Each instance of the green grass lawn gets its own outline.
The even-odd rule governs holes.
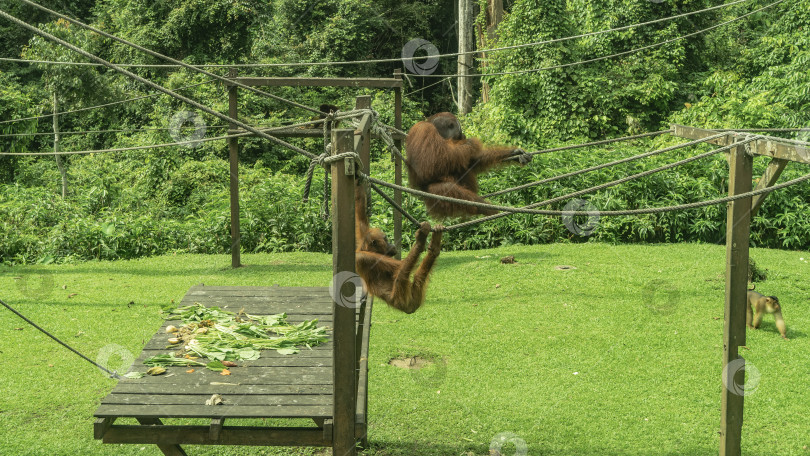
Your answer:
[[[558,244],[467,252],[444,252],[439,258],[424,307],[411,316],[394,311],[378,301],[374,311],[370,355],[370,455],[488,455],[491,441],[500,434],[526,442],[529,455],[708,455],[717,454],[720,408],[725,248],[713,245],[655,245]],[[332,264],[328,254],[244,254],[245,267],[232,271],[229,257],[180,255],[129,261],[0,268],[0,298],[93,359],[119,345],[136,356],[160,325],[159,306],[181,299],[191,285],[327,286]],[[36,330],[5,309],[0,307],[0,455],[158,455],[157,447],[140,445],[104,445],[92,439],[93,411],[116,382]],[[806,329],[810,323],[810,253],[752,249],[752,256],[769,275],[757,290],[780,297],[791,341],[781,340],[769,315],[759,331],[749,331],[743,357],[759,371],[759,384],[745,400],[743,455],[810,455],[810,340]],[[194,455],[325,454],[319,449],[186,447]],[[393,357],[419,355],[436,361],[418,372],[387,364]],[[500,256],[515,255],[517,264],[500,264]],[[513,455],[515,444],[506,444],[501,453]],[[557,265],[573,265],[576,269],[556,270]]]

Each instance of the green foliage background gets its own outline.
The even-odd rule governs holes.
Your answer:
[[[531,149],[664,129],[672,122],[707,128],[810,127],[810,0],[783,3],[732,24],[646,51],[578,66],[483,78],[491,87],[491,99],[462,119],[468,135]],[[0,157],[0,263],[19,263],[128,258],[172,252],[221,253],[229,251],[228,168],[225,142],[209,142],[198,148],[167,148],[119,153],[67,156],[69,195],[61,200],[59,175],[52,157]],[[428,39],[443,53],[457,50],[453,10],[444,2],[340,0],[292,2],[210,0],[147,2],[131,0],[43,2],[100,28],[189,63],[267,63],[352,60],[398,57],[404,44],[414,38]],[[240,161],[242,246],[246,252],[329,251],[330,225],[322,216],[322,171],[317,171],[310,203],[300,202],[308,160],[259,139],[241,140]],[[506,46],[586,33],[666,17],[715,5],[705,0],[651,2],[623,0],[598,2],[517,0],[510,4],[496,39],[485,46]],[[62,111],[151,94],[135,83],[100,68],[0,62],[0,121],[49,114],[53,92],[58,94]],[[492,74],[542,68],[614,54],[687,34],[744,14],[765,3],[748,3],[643,27],[552,44],[488,54],[487,64],[476,69]],[[113,130],[126,131],[62,135],[62,150],[86,150],[172,142],[165,128],[183,105],[164,96],[155,96],[60,117],[62,132]],[[719,197],[726,192],[727,165],[720,155],[584,197],[601,210],[670,205]],[[591,239],[613,242],[722,242],[725,229],[725,208],[717,206],[697,210],[636,217],[603,217]],[[538,156],[528,168],[508,167],[481,179],[483,192],[494,191],[675,143],[670,137]],[[753,224],[752,239],[757,246],[810,249],[810,189],[806,184],[771,194]],[[456,249],[474,249],[519,243],[584,242],[555,218],[517,215],[447,234],[445,246]],[[523,205],[616,179],[705,150],[694,148],[494,198],[497,203]],[[2,9],[115,62],[145,64],[162,63],[14,2],[1,1]],[[393,124],[393,94],[382,91],[324,88],[272,88],[273,93],[314,107],[328,101],[348,110],[358,94],[370,94],[383,122]],[[189,72],[137,66],[133,71],[226,113],[226,88]],[[405,128],[433,112],[455,109],[449,84],[411,77],[404,101]],[[389,77],[402,63],[240,69],[240,75],[275,76]],[[50,151],[51,135],[51,117],[0,124],[0,152]],[[73,61],[81,58],[5,23],[0,23],[1,57]],[[309,119],[309,113],[242,91],[239,110],[244,121],[273,126]],[[372,173],[389,181],[394,176],[387,152],[375,144]],[[392,233],[392,210],[376,198],[374,222]],[[204,116],[208,137],[225,133],[219,120]],[[316,153],[324,148],[321,140],[301,139],[292,142]],[[807,166],[790,164],[782,180],[807,173]],[[422,220],[425,216],[421,202],[407,199],[406,208]],[[443,58],[436,73],[453,73],[456,61]],[[808,134],[788,136],[808,140]],[[412,230],[405,228],[406,244]]]

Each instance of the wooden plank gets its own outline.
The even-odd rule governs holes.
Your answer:
[[[94,439],[102,439],[104,435],[109,429],[116,419],[115,417],[106,417],[104,418],[97,418],[94,423]]]
[[[333,305],[334,313],[334,352],[334,400],[333,415],[334,423],[332,443],[333,455],[352,456],[356,455],[355,436],[356,391],[355,372],[356,365],[355,350],[355,334],[356,310],[352,306],[343,304],[341,288],[344,281],[355,275],[355,251],[354,176],[347,174],[341,163],[333,163],[331,167],[333,214],[332,230],[333,250],[333,287],[336,301]],[[353,131],[340,129],[332,132],[333,155],[354,150]]]
[[[789,161],[781,159],[775,158],[771,160],[771,161],[754,189],[758,190],[764,188],[773,186],[777,181]],[[755,217],[768,194],[767,193],[754,196],[752,201],[751,214],[751,218]]]
[[[107,405],[152,405],[156,406],[171,405],[203,405],[214,394],[220,394],[226,404],[238,406],[267,406],[290,405],[294,406],[303,405],[310,406],[314,405],[325,406],[332,406],[331,395],[294,395],[290,394],[284,395],[270,395],[244,394],[240,392],[232,394],[213,393],[209,394],[186,394],[186,390],[175,392],[164,391],[159,394],[121,394],[113,393],[104,398],[102,404]]]
[[[174,391],[182,391],[186,394],[198,394],[210,397],[211,394],[233,395],[326,395],[331,399],[332,389],[331,384],[325,385],[246,385],[240,384],[226,385],[216,385],[206,384],[192,385],[170,382],[171,379],[165,379],[166,383],[140,384],[132,384],[125,382],[121,382],[113,389],[112,394],[170,394]],[[101,402],[103,403],[108,399],[106,398]]]
[[[671,124],[670,128],[674,130],[673,135],[689,139],[696,140],[701,139],[718,134],[718,131],[702,129],[675,124]],[[707,141],[708,144],[712,144],[720,146],[726,146],[733,143],[735,134],[734,132],[728,132],[728,134],[712,140]]]
[[[279,138],[291,137],[296,138],[323,138],[323,130],[321,125],[314,125],[313,128],[304,128],[304,127],[267,130],[260,128],[258,129],[272,136]],[[259,137],[255,134],[242,129],[234,129],[232,130],[228,130],[228,135],[241,135],[245,137]]]
[[[287,313],[287,321],[292,324],[297,324],[301,322],[315,319],[323,326],[331,327],[332,315],[323,314],[301,313]],[[252,308],[247,306],[233,307],[217,306],[222,309],[234,312],[237,312],[244,307],[245,312],[254,315],[268,315],[277,314],[281,312],[255,312]],[[165,328],[170,324],[177,326],[183,325],[182,321],[178,320],[166,320],[166,324],[162,325],[161,331],[165,333]]]
[[[209,436],[212,441],[217,441],[222,430],[224,424],[225,418],[213,418],[210,425]]]
[[[738,355],[738,347],[745,344],[747,290],[751,197],[729,202],[727,219],[726,278],[724,337],[723,366],[724,371],[721,405],[720,456],[737,456],[741,454],[741,436],[743,420],[743,393],[735,386],[743,384],[744,368],[744,360]],[[746,152],[744,147],[739,146],[732,149],[730,156],[729,196],[751,191],[753,160]],[[730,369],[728,363],[734,363]]]
[[[229,138],[228,142],[229,148],[230,202],[231,228],[231,245],[232,267],[236,268],[242,265],[240,256],[241,252],[240,231],[239,189],[238,170],[238,138]],[[237,86],[231,86],[228,91],[229,95],[229,117],[233,119],[238,119]],[[231,69],[228,76],[233,78],[236,77],[236,69]],[[231,123],[229,128],[236,128],[235,124]]]
[[[269,427],[223,426],[216,441],[211,439],[209,426],[167,426],[155,427],[131,425],[118,425],[112,427],[105,436],[103,443],[120,444],[151,444],[166,445],[170,444],[211,445],[247,445],[270,446],[327,446],[332,442],[324,441],[322,430],[317,428],[279,428]]]
[[[179,445],[175,444],[168,444],[160,443],[156,445],[165,456],[187,456],[185,452]],[[158,428],[162,427],[162,423],[159,418],[138,418],[139,423],[143,425],[156,426],[154,427]]]
[[[402,87],[403,81],[398,79],[380,78],[295,78],[273,77],[241,77],[234,80],[247,86],[276,86],[299,87],[345,87],[388,88]]]
[[[253,368],[268,367],[331,367],[333,362],[331,351],[327,350],[309,350],[304,348],[302,351],[294,355],[283,355],[279,354],[275,351],[267,350],[261,352],[261,356],[258,360],[244,361],[238,361],[239,367],[249,367]],[[160,354],[168,353],[166,349],[149,349],[142,353],[143,359]],[[136,372],[141,368],[135,368]],[[141,363],[135,363],[136,366]],[[142,358],[138,361],[142,362]]]
[[[266,349],[258,360],[240,362],[238,367],[232,368],[229,377],[202,368],[186,374],[186,367],[169,367],[166,373],[174,375],[121,380],[96,411],[95,435],[106,443],[156,443],[164,454],[184,454],[179,444],[331,445],[333,441],[324,439],[322,430],[290,428],[262,428],[228,427],[219,419],[230,418],[304,418],[322,422],[334,416],[334,361],[332,357],[334,342],[330,342],[310,350],[304,349],[297,355],[282,355]],[[324,303],[323,296],[329,296],[326,287],[310,287],[304,290],[276,287],[215,287],[200,286],[192,286],[184,300],[203,300],[205,306],[214,302],[235,312],[244,306],[246,312],[258,315],[287,312],[291,321],[290,306],[299,306],[300,321],[317,318],[321,321],[333,318],[331,314],[304,313],[300,308],[308,306],[312,312],[329,312],[334,304],[329,300]],[[143,370],[142,360],[149,356],[173,351],[166,348],[165,325],[181,323],[167,321],[153,337],[142,352],[134,370]],[[211,418],[211,426],[163,426],[160,418]],[[111,423],[117,417],[136,417],[143,426],[117,426]],[[359,415],[355,412],[355,419],[364,420],[365,394],[354,397]],[[222,395],[224,403],[218,406],[203,406],[213,393]],[[364,438],[366,430],[365,423],[354,423],[352,434],[357,438]],[[353,309],[349,309],[353,318],[358,318]],[[268,439],[268,431],[276,437]],[[367,377],[361,377],[363,384],[367,381]],[[354,439],[344,439],[351,442],[353,448]]]
[[[332,407],[315,405],[311,406],[300,405],[296,406],[231,406],[226,404],[214,406],[198,405],[167,405],[161,406],[147,405],[101,404],[95,413],[95,417],[128,417],[151,418],[212,418],[216,417],[237,418],[299,418],[332,417]]]
[[[804,146],[796,145],[779,141],[775,139],[762,139],[754,142],[756,145],[755,154],[762,155],[805,164],[810,164],[810,149]]]
[[[171,379],[174,384],[192,384],[217,382],[222,383],[233,383],[257,385],[292,385],[296,384],[325,385],[332,383],[332,368],[319,368],[287,367],[233,368],[230,375],[224,376],[204,368],[199,368],[190,374],[185,372],[188,368],[184,367],[168,367],[166,374],[156,377],[148,376],[138,379],[127,379],[127,383],[138,384],[148,384],[161,383],[162,380]],[[312,373],[305,373],[308,369],[313,369]],[[321,372],[328,369],[327,373]]]
[[[171,351],[175,351],[179,349],[179,345],[173,346],[169,345],[167,341],[171,335],[165,333],[165,329],[155,336],[144,346],[144,350],[154,350]],[[331,345],[331,341],[320,345],[309,348],[303,347],[300,348],[301,351],[297,354],[291,355],[283,355],[289,357],[301,355],[301,353],[313,351],[330,350],[329,345]],[[274,353],[279,354],[274,350],[262,350],[261,355]]]

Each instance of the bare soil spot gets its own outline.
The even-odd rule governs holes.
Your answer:
[[[401,368],[418,370],[429,365],[433,364],[433,362],[425,358],[421,357],[417,355],[417,356],[401,358],[394,358],[389,361],[389,365]]]

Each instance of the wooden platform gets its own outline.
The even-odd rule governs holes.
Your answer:
[[[103,399],[95,414],[95,438],[107,443],[157,444],[165,454],[185,454],[179,444],[319,446],[332,446],[331,423],[333,412],[333,343],[330,329],[330,341],[311,350],[304,348],[296,355],[279,355],[275,350],[263,350],[259,359],[252,361],[240,361],[228,377],[201,367],[189,374],[186,367],[168,367],[167,374],[136,379],[122,379],[109,395]],[[237,312],[241,309],[250,314],[263,315],[286,313],[291,324],[318,318],[319,325],[331,328],[333,319],[333,301],[326,287],[297,288],[283,287],[216,287],[199,285],[191,288],[183,299],[181,305],[198,303]],[[365,436],[366,430],[368,340],[371,303],[364,303],[357,309],[358,379],[356,433],[358,438]],[[266,427],[228,426],[224,421],[234,418],[306,418],[312,420],[312,426],[294,427]],[[168,320],[147,344],[130,370],[143,372],[147,369],[142,360],[157,354],[168,353],[165,328],[170,324],[180,326],[181,322]],[[211,420],[209,425],[165,425],[162,420],[168,418],[205,418]],[[141,425],[115,425],[114,420],[124,417],[136,418]],[[214,394],[221,394],[224,404],[215,406],[203,405]]]

